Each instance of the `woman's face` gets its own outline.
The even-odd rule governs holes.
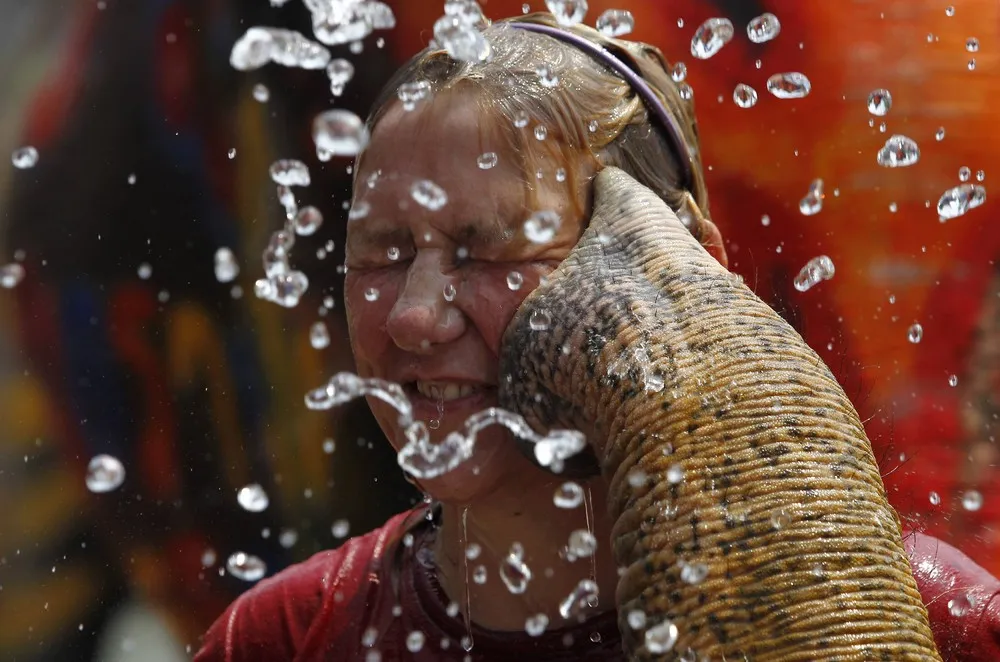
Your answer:
[[[348,221],[345,296],[352,346],[359,375],[400,383],[410,398],[416,419],[428,421],[432,441],[439,441],[448,432],[461,429],[469,416],[497,404],[498,360],[502,335],[520,303],[568,254],[580,236],[586,219],[586,181],[557,181],[555,159],[531,159],[532,167],[541,166],[542,178],[524,174],[520,159],[505,146],[498,129],[483,130],[483,113],[466,93],[446,92],[408,112],[396,104],[377,125],[361,162],[354,194],[354,209],[367,209],[367,215]],[[525,472],[542,474],[524,459],[503,427],[493,426],[480,433],[473,458],[454,471],[421,484],[437,499],[464,502],[484,495],[513,478],[524,480]],[[535,211],[556,211],[562,222],[552,241],[536,244],[526,237],[522,225]],[[379,422],[397,451],[406,443],[394,410],[379,401],[368,399]],[[412,191],[415,183],[428,179],[446,192],[447,204],[434,211],[416,201]],[[477,162],[487,151],[497,154],[496,166],[483,170]],[[534,124],[521,129],[534,141]]]

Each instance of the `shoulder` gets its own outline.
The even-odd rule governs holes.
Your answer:
[[[350,603],[350,599],[366,579],[373,561],[381,557],[389,541],[413,512],[409,511],[394,517],[381,527],[367,534],[351,539],[335,550],[326,550],[261,582],[235,600],[215,622],[205,635],[202,647],[195,657],[195,662],[267,660],[293,659],[309,637],[312,624],[320,614]]]

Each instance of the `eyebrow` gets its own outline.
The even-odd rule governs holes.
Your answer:
[[[352,222],[360,224],[352,235],[352,242],[361,250],[391,246],[402,247],[416,243],[408,226],[380,227],[379,221],[369,217]],[[483,220],[470,220],[463,222],[456,228],[446,234],[458,244],[467,248],[484,247],[502,242],[508,229],[498,213],[487,217],[479,217]]]

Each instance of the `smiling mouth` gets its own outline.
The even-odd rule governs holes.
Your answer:
[[[494,386],[483,383],[475,383],[444,381],[418,380],[404,385],[404,389],[411,397],[415,395],[437,403],[444,403],[476,397],[485,397],[496,390]]]

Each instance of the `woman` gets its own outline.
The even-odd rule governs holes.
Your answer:
[[[718,229],[707,219],[707,196],[697,154],[698,137],[691,111],[671,81],[663,55],[651,47],[606,38],[579,25],[566,32],[583,39],[556,37],[502,21],[484,31],[494,53],[488,63],[464,65],[434,47],[419,54],[390,81],[369,122],[372,140],[357,164],[353,217],[348,229],[345,295],[358,374],[401,384],[411,400],[415,417],[428,422],[432,441],[440,441],[473,414],[498,404],[500,340],[523,299],[572,251],[589,220],[594,205],[592,180],[603,167],[618,166],[667,202],[680,216],[699,220],[691,225],[705,249],[724,266],[727,260]],[[439,477],[418,481],[429,503],[391,519],[385,526],[266,581],[234,603],[210,631],[197,660],[464,660],[602,660],[623,659],[613,602],[619,574],[604,542],[613,537],[606,510],[608,488],[602,478],[580,480],[583,505],[565,508],[576,496],[573,490],[552,498],[565,480],[530,463],[504,429],[495,425],[480,433],[471,459]],[[369,404],[396,450],[407,444],[395,409],[373,399]],[[612,50],[641,80],[591,52],[584,41]],[[956,660],[994,649],[954,648],[945,636],[938,644]],[[914,563],[934,557],[938,549],[911,538]],[[549,15],[520,17],[517,22],[560,30]],[[646,103],[637,90],[648,84],[660,101]],[[582,576],[594,582],[589,595],[578,594]],[[523,573],[514,579],[496,569],[513,566]],[[692,151],[688,162],[677,147],[678,141]],[[581,616],[568,594],[587,605]],[[406,104],[397,100],[397,90],[405,83]],[[532,573],[526,589],[523,561]],[[599,541],[589,560],[589,540]],[[990,601],[973,599],[984,611]]]

